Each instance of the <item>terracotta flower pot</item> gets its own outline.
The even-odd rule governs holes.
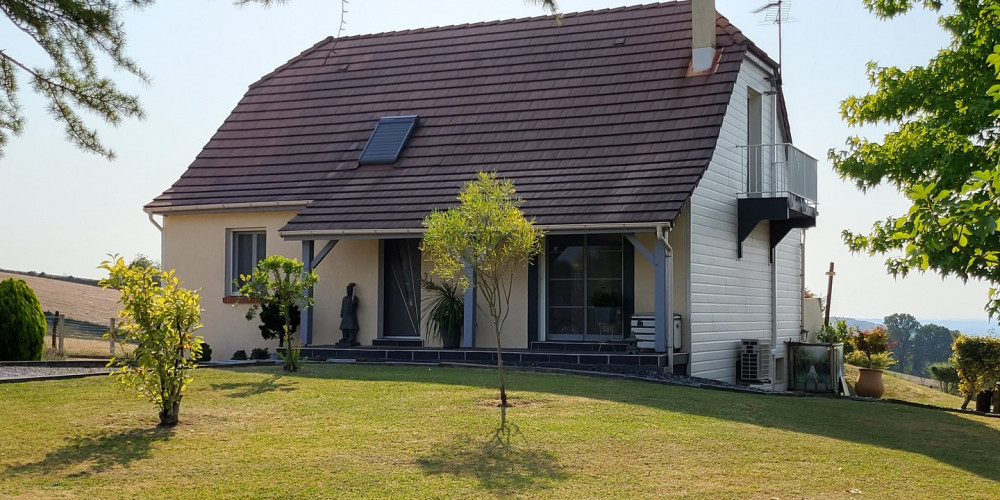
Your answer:
[[[855,386],[855,391],[857,395],[863,397],[880,398],[884,392],[884,387],[882,377],[882,370],[878,369],[859,368],[859,376]]]

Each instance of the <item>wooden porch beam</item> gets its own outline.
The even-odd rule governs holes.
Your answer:
[[[647,247],[643,244],[632,234],[624,234],[625,237],[649,262],[655,266],[655,260],[653,255]]]

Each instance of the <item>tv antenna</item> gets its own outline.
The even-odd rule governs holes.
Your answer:
[[[790,0],[775,0],[750,11],[754,14],[766,13],[762,24],[776,24],[778,29],[778,67],[777,84],[781,85],[782,49],[782,24],[789,21]]]

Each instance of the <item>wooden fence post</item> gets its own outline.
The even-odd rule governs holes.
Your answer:
[[[112,356],[115,354],[116,330],[116,321],[115,317],[110,319],[109,342],[109,349]]]
[[[65,323],[64,325],[65,315],[60,314],[58,318],[59,326],[58,351],[63,353],[64,349],[64,337]]]
[[[59,311],[55,311],[53,318],[52,332],[51,347],[52,349],[56,349],[57,345],[57,340],[56,342],[58,326]]]

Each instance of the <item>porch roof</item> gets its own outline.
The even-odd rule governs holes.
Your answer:
[[[493,171],[515,182],[526,214],[541,225],[608,224],[649,224],[672,221],[690,196],[711,159],[745,51],[753,45],[723,17],[717,17],[718,68],[711,74],[689,77],[691,17],[688,1],[565,14],[559,27],[549,16],[323,40],[254,84],[180,179],[145,208],[153,214],[187,207],[305,200],[309,202],[282,230],[283,234],[315,234],[372,230],[399,231],[419,229],[424,216],[433,209],[453,206],[458,189],[479,171]],[[394,165],[358,165],[360,154],[380,117],[418,115],[420,122]]]

